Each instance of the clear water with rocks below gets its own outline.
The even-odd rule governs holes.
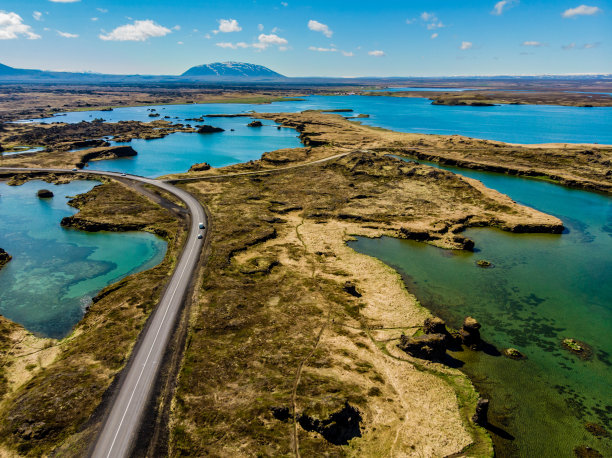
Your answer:
[[[560,235],[507,233],[499,230],[482,228],[466,230],[465,234],[476,242],[476,253],[447,251],[423,243],[389,238],[374,239],[360,238],[350,245],[359,252],[373,256],[396,268],[402,275],[409,290],[414,293],[421,303],[455,327],[459,327],[467,314],[476,317],[483,325],[481,332],[484,339],[499,349],[513,347],[527,355],[528,360],[516,361],[503,356],[470,351],[455,352],[451,355],[464,364],[462,369],[471,376],[481,394],[491,399],[491,421],[497,456],[524,456],[571,457],[575,446],[589,445],[605,456],[612,456],[612,441],[608,438],[596,438],[584,428],[587,422],[598,423],[612,433],[612,219],[612,199],[604,195],[569,189],[546,182],[450,167],[441,167],[479,180],[489,187],[508,195],[518,202],[559,217],[568,230]],[[561,347],[563,338],[574,338],[591,345],[593,357],[585,361]],[[481,258],[492,262],[495,268],[483,269],[474,263]]]
[[[62,228],[59,223],[63,217],[75,214],[77,210],[67,205],[68,197],[87,192],[99,183],[91,181],[74,181],[68,184],[54,185],[38,181],[31,181],[19,186],[10,186],[0,181],[0,246],[14,257],[0,272],[0,314],[22,325],[29,330],[41,335],[57,338],[66,336],[83,315],[86,307],[100,290],[130,274],[146,270],[160,263],[166,254],[166,242],[153,234],[142,232],[98,232],[94,233]],[[50,189],[55,196],[49,199],[39,199],[36,194],[39,189]]]

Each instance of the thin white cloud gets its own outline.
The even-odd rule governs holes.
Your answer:
[[[473,43],[468,41],[463,41],[460,47],[461,50],[468,50],[472,48],[473,47]]]
[[[336,52],[339,51],[335,48],[327,48],[311,46],[308,48],[310,51],[323,52]]]
[[[309,20],[308,24],[308,28],[313,31],[319,32],[323,33],[326,37],[331,38],[333,34],[333,31],[325,24],[319,22],[315,20]]]
[[[262,32],[264,29],[264,25],[262,24],[258,24],[257,29],[258,27],[258,31]]]
[[[81,1],[79,0],[48,0],[55,3],[75,3]]]
[[[252,45],[256,48],[262,50],[272,45],[283,46],[288,44],[288,41],[284,38],[280,37],[275,34],[260,34],[258,37],[258,42]]]
[[[219,24],[218,32],[226,33],[237,32],[241,31],[242,29],[239,25],[238,21],[234,19],[220,19],[219,22],[218,20]]]
[[[545,46],[545,44],[537,41],[524,41],[522,44],[522,46],[533,47],[540,47]]]
[[[96,8],[98,12],[99,11],[101,13],[108,13],[109,10],[108,9],[100,8]]]
[[[96,22],[94,21],[98,21],[99,18],[97,17],[94,17],[90,18],[90,20]]]
[[[519,3],[519,0],[501,0],[496,3],[492,11],[491,10],[491,14],[496,15],[502,15],[505,9],[506,10],[510,8],[514,5]]]
[[[411,18],[413,19],[407,18],[405,22],[409,25],[415,22],[417,20],[413,18]]]
[[[281,4],[283,7],[287,7],[288,6],[288,2],[283,2],[285,1],[281,2]]]
[[[368,55],[376,57],[380,57],[385,56],[385,53],[381,50],[373,50],[368,52]]]
[[[23,36],[29,39],[37,39],[41,38],[39,34],[34,33],[31,26],[23,23],[23,19],[17,13],[0,10],[0,40],[16,39],[20,36]]]
[[[118,27],[109,33],[99,35],[99,39],[106,41],[144,41],[154,37],[161,37],[171,33],[171,30],[158,24],[151,20],[137,20],[132,24],[128,24]]]
[[[434,13],[424,12],[421,14],[421,18],[422,20],[427,22],[431,20],[434,21],[438,20],[437,19],[436,15]]]
[[[355,53],[347,51],[342,51],[343,56],[348,57],[353,57]]]
[[[600,8],[593,6],[581,5],[574,8],[567,9],[562,13],[562,17],[567,18],[572,18],[577,16],[586,15],[593,15],[602,12]]]
[[[33,18],[37,21],[41,21],[42,19],[43,13],[38,11],[34,11],[32,15]]]
[[[442,28],[446,26],[440,21],[436,22],[434,22],[426,25],[428,30],[433,30],[437,28]]]
[[[599,42],[596,42],[592,43],[586,43],[581,46],[577,46],[576,43],[572,43],[565,45],[562,46],[562,49],[566,51],[572,50],[576,49],[577,50],[583,49],[581,50],[590,49],[591,49],[599,47],[601,43]]]
[[[431,39],[436,39],[439,35],[438,33],[434,33],[431,35]]]
[[[181,26],[179,25],[175,25],[172,29],[172,30],[179,31],[181,30]]]
[[[182,45],[185,43],[181,41],[178,41],[177,43],[178,45]]]
[[[278,46],[279,51],[284,51],[288,49],[287,45],[288,41],[284,38],[280,37],[275,34],[260,34],[258,37],[257,42],[251,44],[244,42],[233,43],[229,42],[222,42],[216,43],[216,46],[227,49],[240,49],[253,48],[260,51],[264,50],[271,46]]]
[[[58,34],[59,35],[65,38],[78,38],[79,36],[78,34],[74,34],[66,32],[63,32],[58,30],[57,32]]]
[[[426,22],[427,24],[426,26],[428,30],[433,30],[437,28],[441,28],[445,27],[445,26],[442,21],[441,22],[435,13],[425,12],[423,12],[420,17],[422,21]]]
[[[215,45],[222,48],[231,49],[248,48],[252,46],[244,42],[235,43],[227,42],[220,42]]]

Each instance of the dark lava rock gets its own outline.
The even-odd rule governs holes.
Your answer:
[[[212,133],[223,132],[226,131],[222,128],[212,126],[208,125],[203,125],[198,128],[197,132],[201,134]]]
[[[582,359],[586,360],[591,358],[593,353],[592,348],[587,344],[581,341],[571,338],[564,338],[561,342],[561,346],[566,350],[578,356]]]
[[[247,123],[247,127],[262,127],[263,125],[261,121],[259,121],[255,120],[248,124]]]
[[[148,116],[152,118],[155,118],[160,116],[160,114],[158,113],[150,113]]]
[[[353,296],[358,298],[362,296],[362,294],[358,292],[354,283],[350,281],[346,281],[348,282],[345,282],[343,287],[344,291]]]
[[[488,423],[487,415],[488,417],[489,399],[480,398],[477,403],[474,415],[472,417],[472,421],[476,424],[482,426],[486,426]]]
[[[463,344],[470,347],[477,348],[481,343],[481,339],[479,329],[481,328],[481,324],[477,320],[472,317],[467,316],[465,319],[462,327],[459,331],[459,335]]]
[[[489,261],[485,260],[484,260],[478,260],[476,263],[477,266],[483,268],[491,268],[495,266]]]
[[[87,162],[93,160],[112,159],[126,157],[132,157],[137,155],[137,152],[130,146],[110,146],[106,147],[92,148],[84,151],[84,153],[81,157],[81,161],[75,165],[79,168],[83,168]]]
[[[290,411],[288,407],[272,407],[271,410],[274,417],[279,420],[284,422],[288,421],[291,416]]]
[[[574,453],[576,457],[581,458],[603,458],[603,455],[599,452],[591,447],[586,445],[582,445],[574,448]]]
[[[610,435],[608,431],[602,426],[598,424],[590,422],[587,422],[585,425],[586,430],[596,437],[610,437]]]
[[[316,432],[320,434],[329,442],[335,445],[347,445],[350,440],[356,437],[361,437],[360,425],[362,417],[358,409],[346,402],[343,408],[339,411],[331,414],[328,419],[322,420],[316,419],[304,414],[299,417],[298,421],[301,427],[307,431]]]
[[[423,329],[426,334],[447,334],[446,324],[445,321],[438,317],[432,317],[425,319]]]
[[[211,169],[211,166],[207,163],[203,162],[205,163],[199,163],[195,164],[190,167],[189,172],[206,171]]]
[[[42,189],[37,192],[37,196],[40,198],[50,198],[54,197],[54,193],[49,190],[45,189]]]
[[[443,359],[446,353],[446,334],[424,334],[416,337],[410,337],[403,334],[400,338],[399,348],[410,355],[419,358],[429,360],[439,360]]]
[[[514,348],[507,348],[503,350],[502,351],[503,355],[511,359],[518,360],[522,360],[527,359],[526,355],[525,355],[518,350]]]
[[[2,267],[12,259],[12,256],[5,251],[4,249],[0,248],[0,268]]]

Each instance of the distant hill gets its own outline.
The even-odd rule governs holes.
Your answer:
[[[181,75],[183,77],[203,77],[207,79],[241,79],[264,80],[272,80],[285,79],[286,77],[263,66],[254,64],[230,61],[228,62],[206,64],[192,67]]]
[[[37,70],[33,70],[17,69],[0,63],[0,76],[23,75],[35,74],[39,74],[43,72]]]

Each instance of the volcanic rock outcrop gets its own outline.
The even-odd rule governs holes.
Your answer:
[[[203,125],[198,128],[197,132],[201,134],[223,132],[226,131],[222,128],[209,125]]]
[[[479,329],[481,328],[481,324],[477,320],[469,316],[465,318],[462,328],[459,331],[459,335],[463,344],[477,350],[481,343],[481,339]]]
[[[46,189],[42,189],[37,192],[37,196],[40,198],[50,198],[54,197],[54,195],[52,191]]]
[[[12,256],[7,253],[4,249],[0,248],[0,269],[9,262],[12,258]]]

